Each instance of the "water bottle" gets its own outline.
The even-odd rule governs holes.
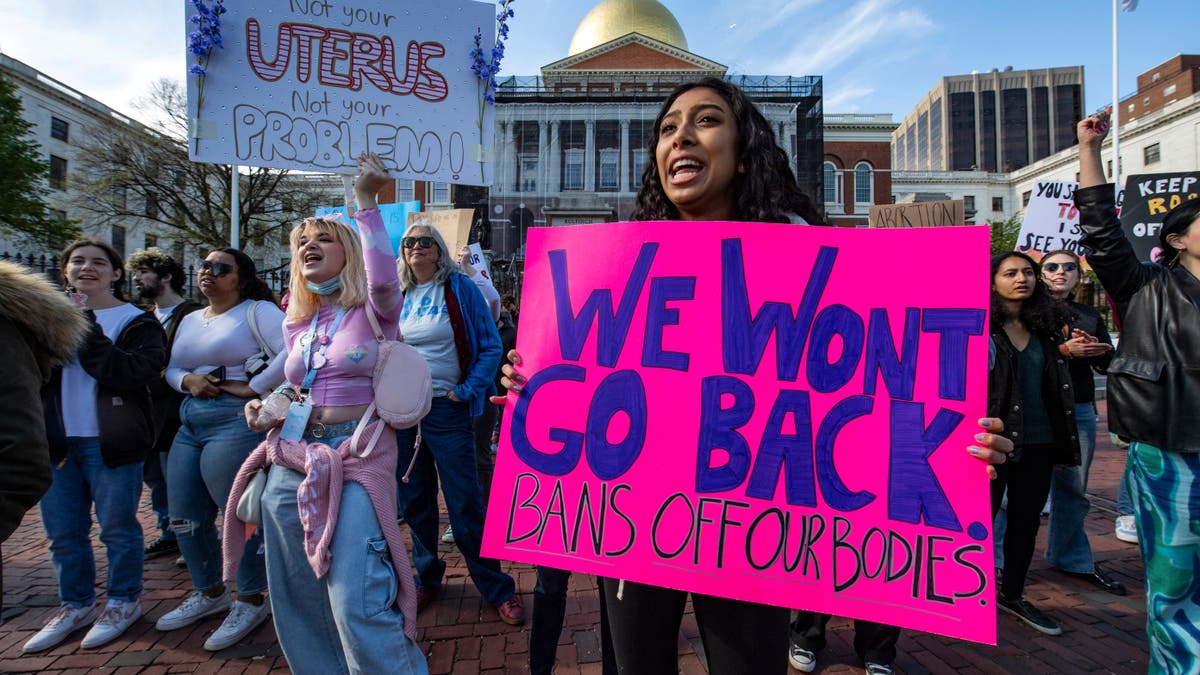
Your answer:
[[[272,423],[285,419],[291,403],[298,398],[297,390],[286,384],[279,387],[264,399],[259,414],[259,423]]]

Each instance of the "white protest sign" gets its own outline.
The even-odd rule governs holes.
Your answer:
[[[1027,206],[1015,250],[1026,253],[1038,261],[1048,252],[1058,250],[1068,250],[1083,255],[1078,242],[1082,234],[1079,224],[1079,214],[1074,205],[1074,193],[1078,187],[1078,183],[1066,181],[1037,181]]]
[[[219,27],[224,48],[212,48],[203,75],[189,73],[190,159],[198,161],[349,174],[356,172],[355,157],[364,151],[376,152],[395,177],[462,184],[491,185],[493,169],[490,156],[494,140],[493,109],[485,103],[483,83],[471,69],[475,34],[481,31],[483,55],[491,54],[496,21],[494,4],[465,0],[260,0],[228,3]]]
[[[483,254],[483,250],[480,244],[478,242],[469,244],[470,257],[469,261],[472,267],[481,271],[486,279],[491,280],[491,276],[487,261]]]

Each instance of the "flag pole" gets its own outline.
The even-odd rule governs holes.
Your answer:
[[[1122,186],[1120,178],[1121,170],[1119,147],[1119,123],[1120,113],[1119,109],[1118,46],[1118,0],[1113,0],[1112,5],[1112,85],[1113,91],[1111,121],[1112,135],[1112,160],[1113,168],[1112,173],[1114,185],[1114,198],[1119,197]]]
[[[240,210],[239,169],[238,165],[231,165],[231,190],[230,194],[231,200],[231,248],[240,248]]]

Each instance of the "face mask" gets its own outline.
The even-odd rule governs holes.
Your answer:
[[[341,286],[340,277],[336,276],[327,281],[319,284],[311,281],[306,281],[305,285],[308,290],[313,293],[322,296],[328,295],[336,291],[340,290]]]

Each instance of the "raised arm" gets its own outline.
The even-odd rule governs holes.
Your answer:
[[[399,317],[402,297],[395,259],[395,253],[391,248],[390,240],[379,211],[376,196],[379,190],[390,178],[380,159],[376,155],[364,153],[357,159],[360,173],[355,182],[355,191],[358,208],[355,217],[362,244],[370,301],[385,323],[395,324]]]

